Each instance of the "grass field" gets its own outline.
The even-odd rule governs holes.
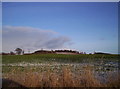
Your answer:
[[[27,87],[110,87],[110,86],[114,87],[118,87],[119,85],[119,83],[118,78],[119,78],[117,70],[118,70],[118,65],[115,63],[118,63],[118,55],[106,55],[94,54],[88,55],[90,54],[73,55],[55,54],[42,54],[38,55],[3,55],[2,58],[2,68],[3,78],[12,80],[17,82]]]
[[[100,55],[96,54],[92,55],[86,54],[76,55],[72,55],[56,54],[42,54],[38,55],[3,55],[2,58],[2,63],[5,64],[13,63],[26,62],[32,63],[35,62],[39,63],[46,62],[56,62],[71,63],[77,63],[86,62],[90,62],[105,61],[118,61],[118,55],[102,55],[98,54]]]

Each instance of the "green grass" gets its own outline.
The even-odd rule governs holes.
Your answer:
[[[103,60],[104,61],[117,61],[118,59],[118,55],[103,55],[97,54],[91,55],[87,54],[73,55],[56,54],[55,54],[41,54],[37,55],[3,55],[2,58],[2,62],[3,64],[16,63],[23,62],[34,63],[38,63],[53,62],[57,62],[70,63],[74,63],[89,62],[94,62]]]

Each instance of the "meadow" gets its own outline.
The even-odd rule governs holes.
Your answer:
[[[55,62],[70,63],[75,63],[88,62],[92,62],[105,61],[103,62],[112,61],[118,61],[118,55],[111,55],[95,54],[88,54],[72,55],[56,54],[39,54],[41,55],[37,54],[39,55],[3,55],[2,58],[3,59],[2,62],[4,64],[14,63],[25,62],[33,63],[34,62],[40,63],[45,62]]]
[[[120,78],[118,72],[118,55],[113,55],[93,54],[81,54],[73,55],[55,54],[40,54],[36,55],[3,55],[2,58],[2,68],[3,78],[12,80],[17,82],[27,87],[115,87],[115,88],[119,87],[119,83],[120,83],[118,80]]]

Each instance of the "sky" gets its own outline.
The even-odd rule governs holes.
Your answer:
[[[30,51],[33,52],[42,48],[47,50],[64,49],[70,49],[79,51],[83,51],[89,53],[96,51],[97,52],[101,52],[114,53],[114,54],[118,53],[118,3],[116,2],[3,2],[2,5],[2,35],[3,39],[2,43],[3,47],[2,51],[4,52],[8,52],[13,51],[18,47],[22,48],[26,52]]]
[[[119,0],[2,0],[2,2],[119,2]]]
[[[1,11],[0,18],[0,54],[2,51],[2,3],[0,3],[0,13]]]

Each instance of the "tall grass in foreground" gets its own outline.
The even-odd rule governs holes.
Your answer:
[[[91,67],[87,67],[82,73],[77,74],[73,72],[71,72],[71,68],[67,67],[63,67],[61,73],[57,73],[56,71],[52,71],[48,70],[45,72],[40,73],[31,71],[29,71],[18,73],[16,71],[16,74],[14,69],[14,72],[7,74],[3,75],[5,76],[3,77],[14,81],[20,84],[21,84],[26,87],[116,87],[114,88],[120,87],[120,82],[118,80],[120,79],[120,75],[119,77],[115,76],[113,79],[111,76],[108,78],[108,82],[105,84],[100,83],[100,81],[96,78],[94,74],[90,68]]]

